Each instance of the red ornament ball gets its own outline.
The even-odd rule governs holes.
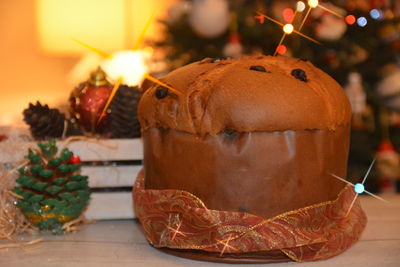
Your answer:
[[[69,160],[69,163],[72,164],[77,164],[81,163],[81,160],[79,156],[71,156]]]
[[[84,131],[90,135],[99,134],[106,134],[110,122],[108,118],[107,114],[102,114],[104,108],[111,94],[113,87],[110,82],[106,79],[106,74],[100,68],[93,72],[89,80],[77,86],[71,94],[69,101],[72,115],[77,121],[79,125]],[[99,117],[103,117],[101,121]]]

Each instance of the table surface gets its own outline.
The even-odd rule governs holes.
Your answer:
[[[142,234],[139,223],[135,220],[122,220],[118,221],[101,221],[86,226],[79,232],[61,236],[55,236],[48,234],[40,234],[32,236],[25,235],[20,238],[25,242],[42,236],[46,241],[23,249],[17,248],[0,250],[0,266],[36,267],[57,266],[63,267],[68,266],[94,266],[98,267],[107,266],[154,266],[158,267],[179,266],[189,266],[193,267],[204,266],[228,266],[227,264],[196,261],[177,257],[160,252],[149,245]],[[343,254],[328,260],[317,262],[268,264],[268,266],[277,266],[281,267],[292,266],[300,267],[307,266],[349,266],[353,267],[362,266],[381,266],[400,266],[400,195],[388,195],[384,197],[391,203],[387,204],[370,197],[360,197],[364,209],[368,217],[368,225],[362,236],[361,240]],[[247,265],[237,264],[238,267]],[[0,240],[0,244],[5,242]]]

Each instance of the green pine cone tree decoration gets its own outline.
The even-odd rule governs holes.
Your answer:
[[[29,164],[19,169],[20,174],[16,181],[17,185],[13,191],[23,198],[17,200],[17,205],[22,211],[25,216],[30,222],[41,230],[51,231],[54,233],[59,234],[63,232],[62,228],[63,224],[78,218],[88,203],[90,196],[90,190],[88,184],[88,177],[80,174],[80,170],[81,166],[79,157],[74,156],[72,152],[65,147],[59,154],[55,141],[52,140],[46,143],[38,143],[39,151],[29,149],[27,157],[29,161]]]

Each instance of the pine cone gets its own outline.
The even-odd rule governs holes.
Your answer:
[[[142,94],[138,87],[130,87],[125,85],[121,85],[118,90],[110,106],[111,110],[110,118],[111,120],[111,124],[112,138],[136,138],[141,136],[141,130],[139,122],[137,118],[137,110],[138,104]]]
[[[61,113],[56,109],[50,109],[47,104],[43,105],[38,101],[34,106],[31,102],[28,108],[23,111],[24,118],[25,122],[29,125],[33,137],[37,140],[43,140],[53,138],[59,138],[62,136],[65,125],[66,120],[65,115]],[[79,129],[75,127],[70,121],[67,121],[67,129],[66,136],[75,135],[82,135]]]
[[[57,234],[62,233],[62,227],[64,223],[78,218],[86,206],[90,196],[90,190],[88,184],[88,177],[80,175],[80,170],[81,166],[79,157],[74,156],[72,152],[66,148],[59,153],[54,140],[38,145],[41,151],[34,151],[30,149],[28,154],[29,164],[19,169],[20,176],[16,179],[17,185],[13,191],[23,198],[17,200],[17,205],[28,220],[39,229],[44,230],[52,231]]]

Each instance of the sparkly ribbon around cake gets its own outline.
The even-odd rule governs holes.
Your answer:
[[[298,262],[323,260],[339,254],[355,243],[359,238],[366,225],[367,219],[357,198],[349,213],[348,211],[356,195],[351,185],[344,187],[336,200],[324,202],[292,211],[267,219],[247,213],[214,210],[208,209],[200,199],[188,192],[180,190],[149,190],[144,188],[144,174],[143,169],[139,174],[133,190],[135,211],[143,227],[147,239],[155,247],[161,248],[165,247],[173,249],[190,249],[218,253],[243,253],[276,250],[280,250],[293,260]]]

